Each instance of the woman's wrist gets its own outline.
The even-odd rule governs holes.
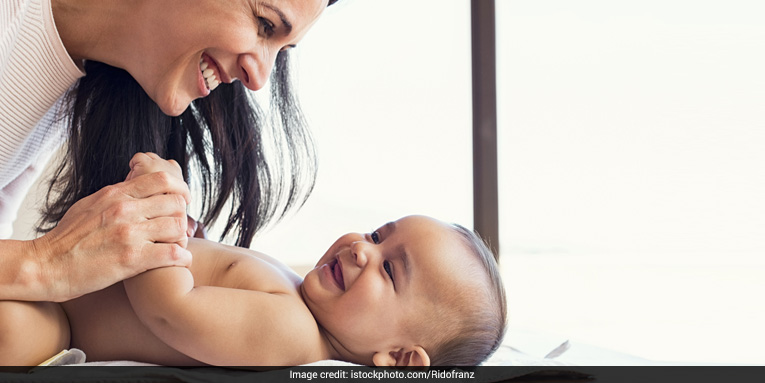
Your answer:
[[[0,245],[2,250],[2,267],[0,280],[2,285],[0,289],[0,300],[46,301],[55,299],[50,293],[50,289],[46,280],[43,265],[47,257],[39,252],[41,247],[35,241],[3,240]]]
[[[33,285],[44,296],[44,300],[59,302],[74,298],[74,296],[69,296],[65,294],[69,292],[68,280],[62,279],[63,271],[66,267],[66,255],[55,252],[50,240],[50,234],[46,234],[29,242],[32,249],[29,254],[33,256],[34,265],[35,275],[32,281]]]

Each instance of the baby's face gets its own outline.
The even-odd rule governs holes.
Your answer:
[[[350,233],[339,238],[306,276],[302,285],[303,298],[319,324],[327,331],[330,343],[349,360],[371,365],[373,353],[404,347],[417,342],[417,332],[411,326],[430,323],[437,304],[448,304],[461,289],[476,285],[470,281],[477,274],[468,272],[477,264],[452,226],[425,216],[409,216],[384,225],[370,234]]]

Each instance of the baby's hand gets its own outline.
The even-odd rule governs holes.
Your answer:
[[[136,153],[132,158],[129,164],[131,170],[130,171],[126,179],[128,181],[142,175],[163,171],[179,179],[183,180],[183,176],[182,171],[178,163],[174,160],[165,160],[154,153],[148,152],[146,153]]]

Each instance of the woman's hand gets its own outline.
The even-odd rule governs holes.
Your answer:
[[[153,268],[167,266],[187,266],[191,264],[191,254],[185,249],[187,242],[187,222],[186,207],[191,197],[188,187],[180,176],[180,168],[173,169],[171,161],[165,161],[171,166],[160,171],[146,173],[145,161],[137,161],[134,165],[131,159],[131,173],[126,181],[106,187],[74,204],[55,228],[47,234],[32,242],[37,261],[38,280],[43,284],[44,296],[42,300],[65,301],[103,288]],[[148,161],[155,165],[160,161]]]
[[[183,180],[182,171],[176,160],[166,160],[154,153],[148,152],[146,153],[139,153],[135,154],[129,163],[131,170],[126,179],[126,181],[141,175],[163,171],[179,179]],[[204,225],[198,222],[190,216],[187,216],[187,237],[207,238],[207,234]]]

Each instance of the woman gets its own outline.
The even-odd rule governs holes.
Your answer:
[[[191,198],[186,184],[161,175],[147,175],[123,183],[133,153],[148,150],[179,162],[188,181],[190,165],[198,167],[201,178],[203,223],[216,220],[230,196],[233,203],[224,233],[238,232],[237,245],[248,246],[256,231],[308,196],[315,175],[312,146],[289,88],[286,52],[297,44],[332,0],[245,0],[227,1],[139,0],[130,2],[93,0],[16,0],[5,2],[0,11],[0,224],[6,227],[0,238],[6,238],[22,198],[64,135],[68,136],[66,156],[51,182],[40,230],[46,234],[32,241],[0,240],[0,300],[63,301],[100,289],[154,267],[189,264],[192,256],[185,250],[187,230],[193,234],[194,225],[187,225],[186,208]],[[246,89],[261,89],[271,75],[274,132],[264,132],[267,126]],[[278,156],[267,162],[260,134],[274,134]]]

